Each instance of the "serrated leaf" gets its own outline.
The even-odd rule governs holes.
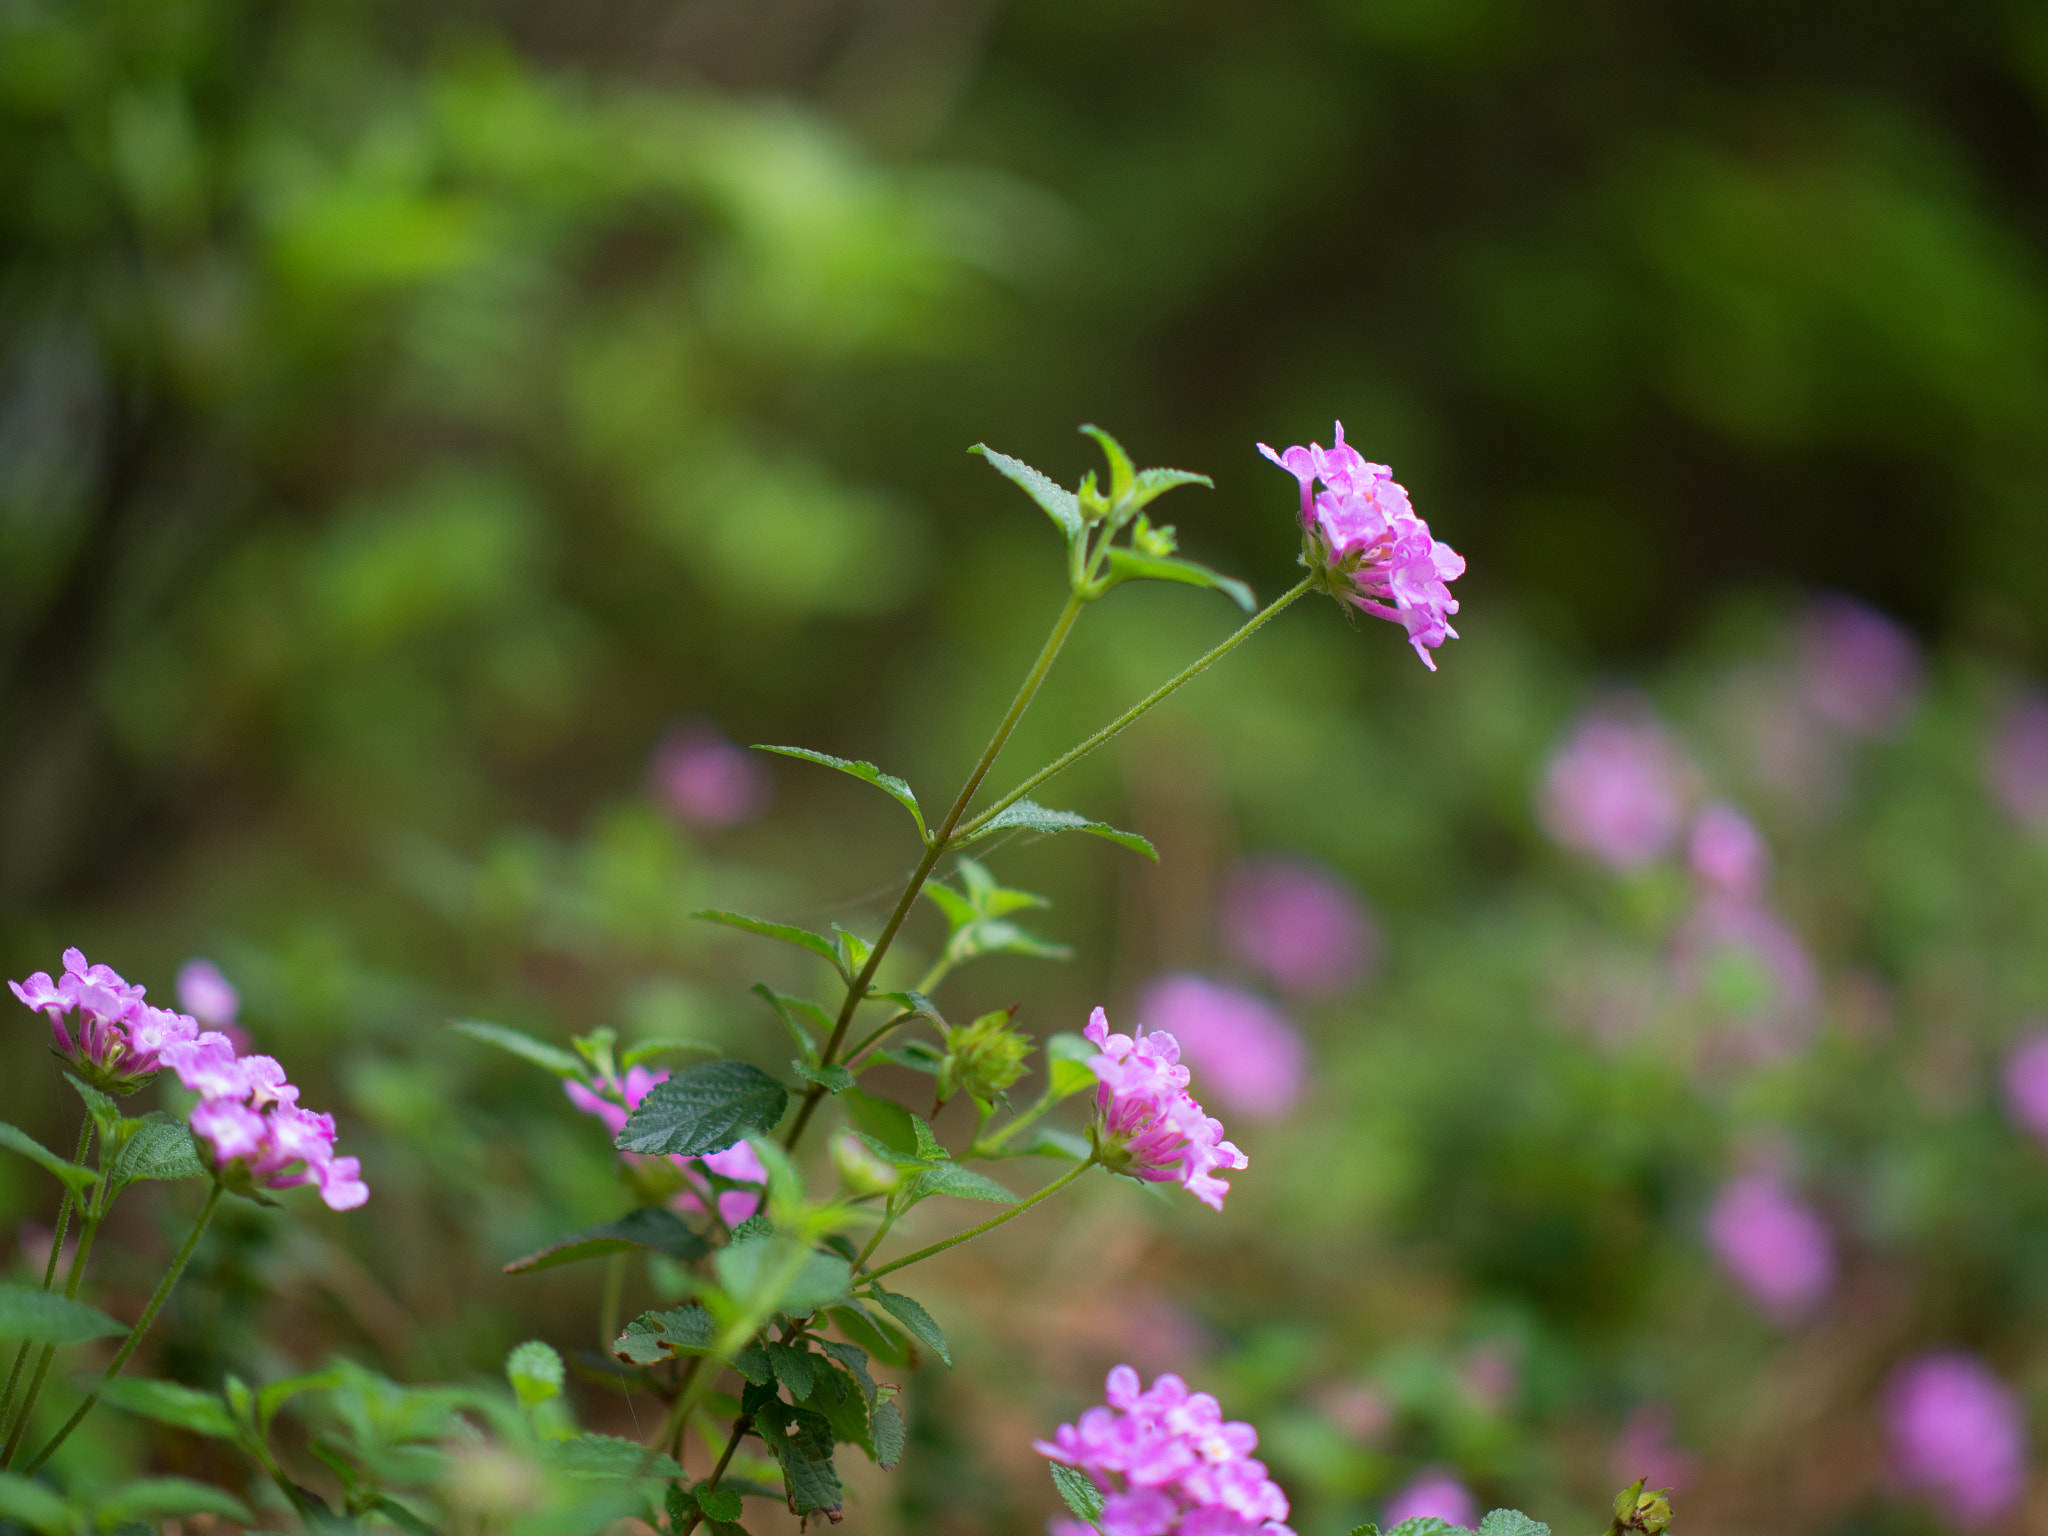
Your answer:
[[[835,1441],[856,1445],[873,1460],[875,1455],[871,1437],[868,1399],[860,1387],[842,1367],[820,1361],[819,1368],[821,1378],[812,1405],[828,1419]]]
[[[882,1142],[892,1151],[906,1157],[915,1157],[917,1148],[910,1111],[891,1101],[877,1098],[856,1087],[839,1096],[838,1102],[845,1107],[856,1128]]]
[[[103,1137],[111,1137],[123,1117],[117,1103],[110,1095],[86,1083],[67,1070],[64,1075],[81,1099]]]
[[[790,1504],[798,1514],[839,1509],[844,1499],[832,1459],[833,1439],[829,1422],[819,1413],[774,1401],[764,1405],[756,1417],[755,1428],[783,1468]]]
[[[1110,484],[1109,493],[1112,503],[1124,498],[1133,490],[1136,474],[1132,461],[1119,442],[1104,430],[1091,424],[1084,424],[1079,431],[1095,440],[1103,451],[1110,470]]]
[[[1195,562],[1174,556],[1148,555],[1124,546],[1112,546],[1107,553],[1107,570],[1099,581],[1100,589],[1105,591],[1128,580],[1161,580],[1218,590],[1230,598],[1245,612],[1255,611],[1257,604],[1253,592],[1245,583]]]
[[[121,1410],[213,1438],[231,1440],[237,1438],[238,1428],[220,1396],[168,1381],[134,1377],[117,1377],[92,1383],[102,1400]]]
[[[942,1331],[926,1309],[907,1295],[886,1291],[877,1283],[871,1282],[869,1288],[875,1301],[901,1323],[911,1335],[931,1349],[950,1367],[952,1363],[949,1347]]]
[[[1054,1484],[1068,1510],[1078,1519],[1093,1524],[1101,1519],[1105,1503],[1102,1491],[1088,1475],[1076,1468],[1052,1461],[1049,1467]]]
[[[1385,1536],[1472,1536],[1466,1529],[1433,1516],[1417,1516],[1403,1521],[1391,1528]]]
[[[765,1000],[792,1036],[807,1063],[816,1063],[819,1053],[818,1039],[805,1026],[806,1019],[823,1033],[829,1035],[833,1022],[817,1004],[778,993],[764,984],[757,984],[749,990]]]
[[[821,935],[790,925],[780,924],[734,912],[706,909],[691,913],[693,918],[776,939],[810,951],[832,964],[835,970],[841,970],[839,955],[833,943]]]
[[[835,922],[833,928],[838,951],[839,962],[845,974],[857,977],[864,969],[873,951],[872,945],[860,935],[844,928]]]
[[[453,1029],[470,1037],[499,1047],[564,1079],[584,1080],[587,1074],[583,1062],[576,1054],[540,1040],[521,1031],[486,1021],[462,1020],[454,1023]]]
[[[247,1526],[254,1524],[253,1517],[242,1501],[223,1489],[182,1477],[157,1477],[130,1483],[97,1502],[94,1519],[102,1526],[126,1520],[141,1520],[207,1514],[229,1517]]]
[[[159,1110],[146,1117],[125,1144],[116,1158],[112,1177],[119,1188],[138,1181],[170,1181],[212,1174],[200,1154],[188,1124]]]
[[[1356,1526],[1347,1536],[1380,1536],[1377,1524],[1369,1522]]]
[[[1008,1204],[1015,1203],[1014,1193],[983,1174],[949,1161],[928,1169],[919,1174],[914,1199],[920,1200],[933,1195],[945,1195]]]
[[[837,1326],[873,1357],[890,1365],[903,1366],[909,1363],[909,1342],[891,1326],[875,1318],[857,1303],[850,1302],[830,1309],[830,1317]]]
[[[916,1154],[921,1160],[937,1162],[950,1161],[951,1155],[937,1139],[928,1122],[919,1116],[912,1116],[912,1130],[915,1138]]]
[[[97,1182],[98,1174],[90,1169],[64,1159],[12,1124],[0,1121],[0,1145],[30,1158],[60,1179],[75,1192],[83,1191]]]
[[[746,1136],[771,1131],[787,1109],[788,1091],[753,1065],[731,1059],[689,1067],[653,1087],[629,1117],[615,1144],[619,1150],[652,1155],[698,1156],[727,1150]]]
[[[768,1388],[775,1381],[773,1366],[763,1345],[755,1342],[740,1350],[733,1360],[733,1368],[755,1388]]]
[[[770,1342],[766,1347],[768,1360],[776,1379],[789,1390],[793,1400],[801,1402],[810,1398],[815,1384],[815,1358],[808,1351],[778,1342]]]
[[[71,1345],[127,1332],[127,1326],[102,1311],[57,1292],[22,1285],[0,1284],[0,1339],[18,1339],[57,1345]]]
[[[604,1479],[672,1478],[686,1475],[683,1468],[666,1455],[653,1452],[632,1440],[599,1434],[587,1433],[569,1438],[541,1443],[541,1458],[552,1468],[570,1477],[587,1480]]]
[[[1081,535],[1084,527],[1076,495],[1062,488],[1048,476],[1021,461],[977,443],[969,451],[983,456],[996,470],[1022,489],[1047,513],[1061,533],[1070,543]]]
[[[711,1246],[671,1210],[650,1207],[637,1209],[612,1222],[561,1238],[546,1248],[504,1265],[504,1274],[529,1273],[600,1256],[638,1249],[651,1250],[685,1262],[708,1254]]]
[[[893,1469],[902,1456],[906,1441],[906,1428],[899,1405],[893,1398],[877,1404],[870,1412],[870,1431],[876,1463],[886,1470]]]
[[[713,1043],[677,1037],[654,1037],[637,1042],[620,1056],[620,1069],[628,1070],[658,1056],[686,1052],[704,1052],[715,1053],[721,1048]]]
[[[649,1311],[633,1319],[611,1346],[616,1357],[636,1365],[646,1366],[677,1355],[702,1355],[711,1349],[716,1336],[716,1325],[709,1312],[702,1306],[691,1304],[665,1311]]]
[[[1075,812],[1048,808],[1024,798],[1007,807],[974,832],[968,841],[977,841],[1001,831],[1019,829],[1048,835],[1072,831],[1083,831],[1122,844],[1157,862],[1157,852],[1149,840],[1138,834],[1119,830],[1102,821],[1092,820]]]
[[[1155,467],[1138,472],[1133,481],[1131,504],[1136,508],[1142,508],[1168,491],[1182,485],[1197,484],[1214,489],[1214,481],[1208,475],[1171,468]]]
[[[1550,1536],[1550,1529],[1547,1524],[1537,1521],[1518,1510],[1502,1508],[1489,1512],[1478,1526],[1477,1536]]]
[[[871,1407],[876,1400],[877,1388],[868,1369],[868,1353],[856,1345],[839,1341],[822,1339],[817,1341],[820,1348],[843,1368],[857,1387],[864,1401]],[[836,1323],[841,1309],[834,1309],[833,1316]]]
[[[700,1487],[694,1490],[694,1498],[699,1507],[709,1519],[728,1524],[738,1521],[743,1512],[743,1499],[739,1492],[724,1488]]]
[[[755,749],[787,756],[831,767],[883,790],[904,806],[914,818],[921,837],[927,836],[921,809],[912,789],[905,780],[882,771],[872,763],[861,760],[849,760],[806,748],[757,744]]]
[[[791,1062],[792,1071],[803,1080],[825,1088],[832,1094],[840,1094],[856,1085],[856,1078],[848,1068],[838,1064],[828,1067],[813,1067],[798,1059]]]
[[[948,922],[949,932],[955,932],[978,919],[980,913],[970,900],[941,882],[928,880],[922,887],[922,894],[938,906]]]

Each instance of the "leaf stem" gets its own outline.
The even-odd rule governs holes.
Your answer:
[[[42,1285],[44,1291],[51,1290],[68,1226],[75,1193],[67,1183],[56,1221],[51,1248]],[[19,1347],[3,1393],[0,1393],[0,1425],[4,1423],[31,1346],[25,1339]],[[94,1121],[88,1113],[82,1126],[73,1162],[81,1165],[87,1153],[94,1128]]]
[[[942,823],[932,834],[923,854],[860,972],[851,980],[832,1032],[821,1055],[821,1067],[833,1066],[859,1003],[864,1000],[877,969],[914,904],[924,882],[944,854],[969,804],[1043,683],[1084,607],[1084,598],[1071,592],[1038,656]],[[812,1084],[784,1141],[785,1149],[794,1150],[825,1091],[823,1084]]]
[[[32,1411],[48,1374],[56,1349],[55,1344],[46,1344],[38,1358],[16,1418],[11,1427],[4,1448],[0,1448],[0,1470],[10,1466],[28,1425]],[[67,1299],[74,1299],[81,1285],[106,1202],[107,1170],[104,1171],[94,1204],[82,1211],[80,1243],[68,1273],[65,1293]]]
[[[1041,1202],[1073,1182],[1100,1160],[1092,1155],[1068,1172],[1025,1199],[986,1221],[946,1239],[891,1262],[865,1274],[862,1279],[870,1282],[892,1272],[923,1260],[979,1236],[1012,1219]]]
[[[734,1456],[741,1441],[752,1426],[753,1419],[751,1414],[742,1414],[735,1419],[729,1440],[715,1467],[700,1487],[715,1489]],[[705,1518],[700,1505],[691,1514],[679,1536],[689,1536]]]
[[[1254,616],[1230,636],[1101,729],[1014,788],[957,830],[962,839],[974,834],[1040,784],[1053,777],[1117,735],[1166,698],[1218,662],[1312,588],[1314,577],[1305,578]]]
[[[139,1346],[187,1265],[201,1237],[209,1224],[224,1193],[224,1186],[216,1180],[188,1236],[140,1317],[103,1374],[102,1381],[110,1381],[116,1377]],[[99,1392],[90,1393],[53,1437],[25,1467],[24,1474],[33,1474],[63,1442],[97,1403]]]

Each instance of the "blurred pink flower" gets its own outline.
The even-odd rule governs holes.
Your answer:
[[[770,780],[757,759],[704,723],[686,723],[671,730],[662,740],[655,754],[655,775],[663,803],[677,819],[691,826],[719,828],[753,819],[766,806]]]
[[[573,1080],[563,1080],[564,1092],[578,1109],[600,1119],[615,1143],[630,1115],[656,1085],[667,1080],[668,1075],[636,1064],[605,1094]],[[754,1150],[744,1139],[724,1151],[699,1158],[671,1156],[669,1160],[683,1171],[691,1186],[675,1196],[671,1203],[676,1209],[702,1213],[712,1188],[702,1175],[704,1170],[733,1181],[766,1185],[767,1174]],[[762,1190],[725,1190],[716,1195],[715,1203],[721,1220],[730,1228],[757,1212],[762,1200]]]
[[[2019,821],[2037,831],[2048,828],[2048,695],[2030,688],[2011,704],[1992,735],[1985,767],[1992,786],[2004,808]]]
[[[1512,1400],[1520,1388],[1521,1374],[1518,1352],[1506,1345],[1497,1343],[1483,1343],[1473,1347],[1467,1356],[1460,1374],[1461,1384],[1476,1406],[1489,1414],[1500,1413]]]
[[[1367,907],[1346,881],[1308,860],[1263,858],[1245,861],[1226,879],[1221,906],[1222,933],[1230,951],[1287,991],[1309,995],[1334,993],[1367,977],[1378,958],[1379,938]]]
[[[1300,1096],[1307,1063],[1307,1049],[1299,1033],[1277,1010],[1256,995],[1183,973],[1158,979],[1141,995],[1136,1012],[1176,1040],[1184,1057],[1202,1072],[1206,1092],[1234,1111],[1255,1119],[1276,1118],[1290,1112]]]
[[[1671,1445],[1675,1415],[1667,1403],[1642,1404],[1633,1411],[1610,1451],[1607,1467],[1609,1481],[1622,1487],[1642,1478],[1647,1489],[1685,1490],[1698,1476],[1699,1459],[1694,1453]]]
[[[2024,1419],[2018,1399],[1977,1357],[1959,1351],[1919,1355],[1894,1371],[1885,1394],[1885,1409],[1895,1471],[1907,1486],[1931,1496],[1956,1525],[1979,1527],[2009,1509],[2022,1494],[2028,1477]]]
[[[1067,1514],[1056,1514],[1048,1519],[1046,1526],[1047,1536],[1099,1536],[1094,1527]]]
[[[1705,1223],[1709,1243],[1724,1271],[1748,1292],[1763,1310],[1780,1321],[1790,1322],[1810,1312],[1831,1290],[1835,1273],[1833,1243],[1827,1226],[1817,1214],[1768,1176],[1740,1177],[1722,1188],[1712,1204]]]
[[[1139,1028],[1134,1036],[1109,1033],[1104,1009],[1097,1007],[1082,1034],[1100,1051],[1087,1063],[1100,1081],[1096,1096],[1097,1118],[1090,1134],[1107,1168],[1149,1182],[1177,1181],[1218,1212],[1230,1186],[1214,1172],[1248,1167],[1247,1156],[1222,1136],[1223,1128],[1187,1091],[1189,1069],[1178,1065],[1179,1046],[1171,1034]]]
[[[1749,1062],[1777,1059],[1803,1043],[1811,1028],[1819,999],[1818,971],[1794,929],[1761,904],[1707,895],[1681,924],[1673,943],[1674,975],[1682,990],[1696,995],[1711,1009],[1713,1022],[1726,1027],[1716,1043],[1725,1054]]]
[[[1832,593],[1818,598],[1810,609],[1800,636],[1799,671],[1804,694],[1815,712],[1838,727],[1858,735],[1882,736],[1896,729],[1913,704],[1921,676],[1920,650],[1909,633],[1889,618],[1846,597]]]
[[[1408,1519],[1433,1517],[1467,1529],[1477,1527],[1480,1513],[1475,1497],[1453,1474],[1440,1469],[1426,1469],[1393,1495],[1386,1507],[1381,1524],[1383,1529],[1390,1529]]]
[[[214,963],[204,958],[192,958],[178,972],[176,985],[180,1006],[204,1028],[221,1032],[232,1042],[237,1052],[246,1053],[253,1048],[253,1039],[237,1022],[240,1002],[239,993]]]
[[[1724,802],[1716,802],[1704,808],[1696,819],[1690,841],[1690,862],[1693,873],[1708,888],[1724,896],[1746,901],[1758,899],[1766,887],[1770,866],[1770,849],[1752,822],[1736,808]]]
[[[1638,867],[1664,855],[1676,839],[1684,816],[1688,771],[1684,756],[1667,732],[1651,719],[1614,714],[1598,714],[1582,719],[1546,767],[1539,812],[1548,831],[1564,846],[1590,855],[1618,871]]]
[[[1370,1445],[1377,1442],[1394,1420],[1393,1409],[1382,1394],[1371,1386],[1358,1384],[1338,1384],[1325,1389],[1318,1398],[1318,1403],[1325,1415],[1338,1430],[1359,1444]]]
[[[2021,1126],[2042,1141],[2048,1142],[2048,1030],[2038,1026],[2021,1037],[2007,1056],[2003,1074],[2003,1087],[2009,1112]]]

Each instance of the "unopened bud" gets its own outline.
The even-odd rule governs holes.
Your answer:
[[[1640,1479],[1617,1495],[1614,1505],[1614,1518],[1610,1528],[1610,1536],[1663,1536],[1673,1522],[1674,1512],[1668,1496],[1670,1489],[1644,1491],[1645,1479]]]
[[[950,1027],[947,1036],[948,1051],[939,1068],[938,1100],[942,1105],[957,1091],[964,1091],[986,1105],[1024,1076],[1024,1061],[1034,1047],[1029,1038],[1010,1029],[1014,1008],[982,1016],[969,1025]]]
[[[885,1194],[895,1189],[900,1181],[900,1170],[875,1154],[851,1132],[843,1132],[831,1139],[830,1148],[835,1166],[846,1187],[856,1195]]]

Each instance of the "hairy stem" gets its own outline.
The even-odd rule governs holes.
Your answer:
[[[876,942],[868,960],[848,986],[847,993],[821,1057],[821,1067],[833,1066],[858,1005],[865,997],[880,964],[914,904],[922,886],[945,851],[976,792],[1043,683],[1085,604],[1079,595],[1070,595],[1028,674],[941,824],[932,832],[925,851]],[[794,1150],[825,1091],[823,1084],[812,1084],[784,1141],[785,1148]]]
[[[742,1439],[752,1426],[752,1415],[742,1414],[734,1422],[728,1442],[713,1470],[701,1486],[715,1489],[734,1456]],[[697,1528],[704,1518],[701,1507],[692,1512],[680,1535],[687,1536]]]
[[[1313,578],[1305,578],[1241,626],[1237,631],[1097,732],[1036,773],[958,829],[958,836],[964,840],[987,826],[991,820],[1039,786],[1116,736],[1162,701],[1222,659],[1312,588]]]
[[[52,1288],[72,1210],[74,1192],[67,1183],[60,1205],[42,1287],[46,1291]],[[25,1340],[19,1347],[7,1380],[4,1393],[0,1393],[0,1425],[4,1423],[30,1349],[30,1342]],[[89,1148],[95,1122],[88,1113],[82,1126],[73,1163],[82,1164]]]
[[[4,1448],[0,1448],[0,1470],[10,1466],[25,1432],[54,1358],[56,1346],[46,1344],[37,1360],[17,1416],[11,1427]],[[86,1270],[94,1240],[104,1213],[106,1184],[103,1180],[93,1205],[82,1212],[81,1235],[78,1249],[68,1273],[65,1294],[68,1299],[75,1299]]]
[[[960,1233],[882,1266],[860,1277],[866,1281],[872,1281],[892,1272],[916,1263],[977,1237],[1014,1218],[1066,1187],[1097,1163],[1098,1158],[1091,1156],[1051,1183],[990,1219]]]
[[[117,1376],[143,1340],[187,1265],[201,1237],[209,1224],[224,1193],[224,1186],[216,1181],[185,1241],[143,1312],[103,1375],[103,1381],[110,1381]],[[96,1404],[99,1392],[90,1393],[53,1437],[24,1468],[25,1473],[33,1474],[65,1440]]]

